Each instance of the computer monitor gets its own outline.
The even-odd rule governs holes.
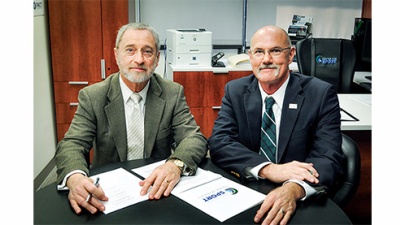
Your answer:
[[[352,36],[352,40],[356,49],[357,59],[356,67],[356,71],[371,71],[372,59],[372,20],[367,18],[355,18],[354,29],[354,33]]]
[[[363,45],[361,56],[361,60],[364,61],[371,63],[372,59],[371,53],[372,51],[372,42],[371,32],[372,26],[372,22],[369,18],[369,20],[365,20],[365,27]]]

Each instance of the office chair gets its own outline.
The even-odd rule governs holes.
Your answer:
[[[348,136],[342,133],[342,150],[345,157],[345,164],[343,168],[343,172],[344,176],[340,182],[338,188],[332,193],[331,198],[336,204],[342,208],[347,204],[354,195],[359,187],[361,171],[361,162],[359,148],[357,144]]]
[[[308,38],[300,40],[296,44],[296,55],[299,72],[305,75],[313,76],[321,79],[333,85],[338,93],[351,93],[357,56],[356,55],[356,51],[353,42],[347,39],[327,38]]]

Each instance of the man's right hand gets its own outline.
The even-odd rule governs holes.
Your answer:
[[[108,197],[107,197],[99,184],[97,188],[94,184],[94,181],[90,178],[83,175],[84,174],[77,173],[70,176],[67,180],[67,185],[69,189],[68,200],[69,198],[70,203],[76,214],[80,214],[82,210],[81,207],[86,209],[94,215],[98,210],[103,211],[105,210],[105,206],[98,200],[104,201],[108,201]],[[90,194],[94,194],[87,203],[86,200]]]
[[[262,178],[268,179],[276,183],[282,183],[290,179],[294,179],[311,182],[318,185],[319,181],[318,179],[319,175],[316,169],[314,168],[312,163],[309,163],[294,161],[288,163],[282,164],[275,164],[271,163],[264,167],[259,171],[259,176],[264,177]]]

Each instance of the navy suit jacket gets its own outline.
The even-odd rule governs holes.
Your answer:
[[[320,184],[329,188],[335,185],[342,173],[342,165],[344,158],[341,148],[342,140],[340,126],[340,109],[337,94],[333,86],[328,83],[316,78],[295,73],[291,73],[288,85],[284,96],[277,153],[278,164],[290,162],[294,160],[313,163],[319,174]],[[220,111],[214,125],[211,137],[209,138],[210,154],[212,161],[217,165],[243,180],[249,178],[247,170],[268,160],[263,156],[259,155],[260,141],[261,137],[262,101],[257,78],[253,74],[248,76],[231,81],[225,87],[225,92]],[[289,107],[289,104],[296,104],[297,108]]]

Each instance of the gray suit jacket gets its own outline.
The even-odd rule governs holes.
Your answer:
[[[55,157],[57,166],[58,184],[70,172],[74,170],[81,170],[89,174],[88,157],[90,149],[94,149],[94,155],[92,163],[92,168],[111,163],[127,160],[127,136],[123,97],[120,88],[119,73],[115,73],[103,81],[84,88],[80,91],[78,96],[79,104],[69,129],[62,140],[58,143]],[[207,151],[207,140],[200,131],[188,107],[183,88],[180,84],[164,79],[155,73],[151,78],[149,89],[147,94],[145,110],[145,136],[144,157],[161,159],[172,158],[178,158],[184,161],[194,173],[197,166],[205,156]]]

